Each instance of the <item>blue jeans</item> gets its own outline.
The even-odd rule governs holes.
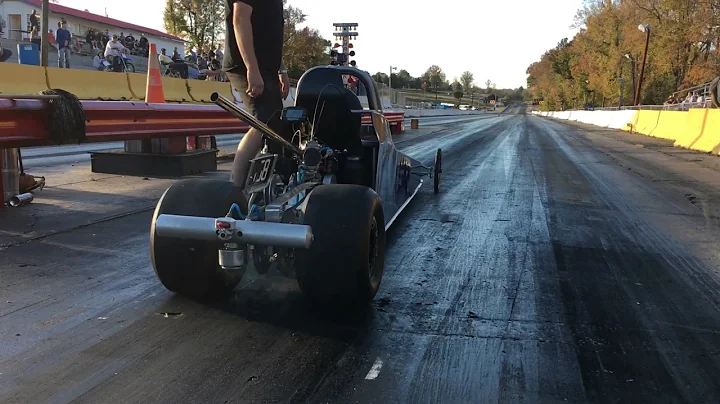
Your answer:
[[[59,48],[58,51],[58,67],[61,68],[65,67],[66,68],[70,68],[70,64],[71,48],[69,47],[65,47],[63,48]],[[64,61],[64,65],[63,67],[63,63]]]

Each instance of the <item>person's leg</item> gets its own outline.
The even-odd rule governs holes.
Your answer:
[[[65,49],[64,47],[65,53],[65,67],[69,69],[70,67],[71,49],[70,47],[66,47]]]
[[[62,68],[63,66],[63,61],[64,49],[60,48],[58,48],[58,68]]]
[[[260,97],[254,98],[249,97],[246,92],[248,85],[246,75],[240,72],[227,72],[231,85],[239,94],[243,102],[243,107],[259,120],[269,125],[272,129],[277,130],[273,122],[279,120],[282,107],[282,102],[278,79],[271,76],[265,78],[265,88],[263,93]],[[263,146],[263,140],[262,133],[252,127],[243,137],[238,146],[231,173],[231,181],[238,187],[244,187],[251,159],[255,158]]]

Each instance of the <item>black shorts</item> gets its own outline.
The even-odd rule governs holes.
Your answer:
[[[265,123],[269,127],[288,141],[292,141],[292,127],[281,119],[281,115],[283,108],[283,102],[279,78],[277,74],[262,74],[264,82],[264,88],[263,92],[259,97],[253,98],[249,96],[246,92],[248,85],[246,74],[235,71],[227,71],[226,73],[232,86],[239,94],[243,103],[243,107],[259,120]],[[268,148],[271,153],[279,153],[281,149],[277,142],[271,141],[267,141]]]

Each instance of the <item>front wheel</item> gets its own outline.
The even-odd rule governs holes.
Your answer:
[[[307,250],[299,249],[295,251],[295,266],[298,283],[302,291],[313,300],[325,303],[358,306],[367,305],[378,292],[384,271],[386,242],[385,223],[382,204],[378,196],[371,188],[352,184],[331,184],[318,186],[309,194],[305,203],[303,223],[312,227],[314,238],[311,248]]]
[[[136,72],[134,64],[130,62],[126,62],[126,72],[134,73]]]

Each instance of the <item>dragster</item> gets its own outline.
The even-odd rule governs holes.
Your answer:
[[[250,169],[242,190],[228,181],[203,179],[182,179],[168,188],[158,202],[152,218],[150,244],[152,263],[157,277],[168,290],[194,298],[221,299],[229,295],[242,279],[251,262],[259,274],[267,273],[274,262],[283,275],[296,278],[301,291],[313,301],[329,304],[363,305],[373,300],[380,286],[385,266],[386,232],[418,192],[427,177],[432,178],[435,194],[439,191],[443,151],[436,150],[434,166],[428,167],[399,151],[393,142],[376,84],[369,74],[356,68],[341,66],[319,66],[307,70],[298,81],[294,106],[283,108],[281,120],[291,127],[295,135],[290,142],[228,99],[215,92],[210,98],[213,102],[263,134],[267,146],[250,164]],[[345,86],[343,76],[353,76],[367,95],[369,109],[364,109],[357,94]],[[281,147],[282,152],[268,153],[268,141]],[[360,120],[365,113],[370,115],[372,124],[364,127]]]

